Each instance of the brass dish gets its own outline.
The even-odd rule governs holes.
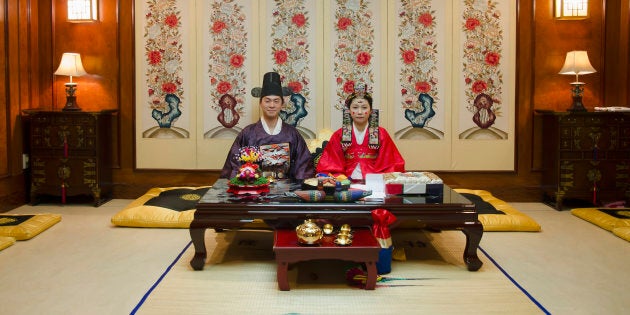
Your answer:
[[[334,240],[335,245],[336,244],[342,246],[348,246],[352,244],[352,240],[351,238],[343,237],[339,237]]]

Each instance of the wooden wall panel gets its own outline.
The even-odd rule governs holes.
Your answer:
[[[8,122],[9,103],[7,102],[8,98],[8,84],[9,78],[7,70],[7,52],[6,48],[7,44],[6,32],[7,22],[6,15],[7,13],[5,9],[6,5],[6,0],[0,0],[0,44],[3,53],[0,57],[0,122],[4,123],[0,126],[0,143],[5,144],[9,144],[8,137],[10,129],[10,125]],[[9,170],[8,160],[9,158],[8,146],[0,146],[0,178],[8,176]]]
[[[89,56],[84,61],[88,70],[94,72],[93,76],[82,78],[81,87],[87,89],[88,84],[100,85],[93,94],[79,94],[79,105],[104,104],[105,108],[119,108],[118,130],[112,130],[116,135],[119,160],[114,175],[116,198],[134,198],[151,187],[182,184],[191,185],[212,183],[217,176],[217,172],[160,170],[136,170],[134,164],[134,49],[134,0],[100,0],[101,14],[107,15],[101,22],[87,28],[76,25],[61,24],[66,13],[57,6],[66,4],[64,0],[0,0],[1,10],[6,10],[0,17],[0,44],[2,48],[0,67],[5,66],[1,76],[0,109],[7,115],[2,128],[7,137],[0,139],[0,155],[6,155],[5,170],[0,177],[0,211],[4,211],[23,194],[21,161],[22,147],[21,127],[19,117],[21,109],[51,105],[54,93],[63,95],[63,89],[54,91],[61,80],[52,76],[63,50],[78,47]],[[620,105],[630,106],[630,90],[628,58],[630,26],[628,20],[630,5],[628,1],[609,0],[591,1],[591,18],[584,21],[556,21],[551,18],[551,0],[518,0],[517,85],[517,173],[457,172],[440,174],[447,184],[457,187],[491,190],[497,197],[512,201],[536,201],[540,199],[538,164],[542,154],[538,148],[539,131],[534,120],[533,109],[566,109],[570,104],[569,77],[557,74],[567,51],[575,49],[587,49],[592,62],[598,73],[581,77],[587,82],[587,93],[584,100],[587,108],[617,99]],[[604,2],[608,12],[604,14]],[[71,42],[79,46],[68,46]]]
[[[569,83],[575,81],[574,76],[557,74],[563,65],[567,52],[574,50],[586,50],[589,56],[589,60],[597,72],[592,74],[580,76],[580,81],[586,82],[583,102],[586,108],[590,110],[597,106],[602,106],[603,100],[602,92],[604,73],[604,28],[603,1],[589,1],[589,18],[582,20],[558,20],[553,17],[553,1],[545,0],[536,0],[534,15],[534,65],[534,108],[564,111],[571,106],[572,101]]]

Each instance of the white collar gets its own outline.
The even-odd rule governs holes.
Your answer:
[[[365,138],[365,134],[368,129],[366,125],[366,128],[362,131],[358,131],[358,130],[353,122],[353,131],[357,144],[361,145],[363,142]]]
[[[260,120],[265,131],[267,133],[271,135],[276,135],[280,133],[282,128],[282,121],[279,117],[274,130],[270,130],[270,129],[263,118],[260,119]]]

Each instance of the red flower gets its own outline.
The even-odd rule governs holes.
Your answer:
[[[473,93],[477,94],[480,93],[484,92],[487,88],[487,83],[484,81],[479,80],[474,82],[471,89],[472,89]]]
[[[276,62],[276,64],[283,64],[287,62],[288,56],[287,52],[284,50],[279,50],[274,53],[274,58]]]
[[[337,23],[337,26],[339,30],[345,30],[350,26],[352,25],[352,21],[351,19],[346,17],[343,17],[339,19]]]
[[[176,15],[174,14],[170,14],[172,15],[168,15],[165,19],[165,24],[171,27],[176,27],[179,21]]]
[[[342,78],[338,77],[337,76],[336,82],[338,85],[342,83],[343,82]]]
[[[415,90],[418,92],[422,93],[426,93],[430,91],[431,90],[431,86],[428,82],[424,81],[420,82],[416,82],[415,86]]]
[[[162,90],[167,93],[173,93],[177,90],[177,86],[173,83],[172,82],[168,82],[163,84],[162,85]]]
[[[470,78],[466,77],[465,80],[465,82],[467,85],[471,83],[472,81]]]
[[[365,66],[369,64],[370,64],[371,56],[368,52],[359,52],[357,55],[356,59],[358,64]]]
[[[293,92],[294,93],[298,93],[302,91],[303,87],[302,83],[298,81],[288,82],[288,86]]]
[[[354,93],[354,88],[355,82],[349,80],[344,83],[343,89],[345,93],[349,94]]]
[[[154,89],[150,88],[149,87],[148,94],[150,96],[152,96],[154,93]]]
[[[160,63],[162,58],[161,53],[158,51],[150,51],[148,54],[149,63],[152,65],[154,65]]]
[[[429,13],[422,13],[418,18],[418,22],[423,25],[427,27],[431,26],[431,25],[433,22],[433,18],[431,14]]]
[[[243,55],[239,54],[235,54],[230,57],[230,63],[233,67],[238,68],[240,68],[243,64],[245,59]]]
[[[212,31],[215,33],[219,33],[226,28],[226,24],[222,21],[215,21],[212,26]]]
[[[402,95],[406,95],[407,94],[407,90],[403,88],[402,90],[401,88],[401,93]]]
[[[217,84],[217,90],[219,94],[225,94],[231,90],[232,88],[231,84],[229,82],[225,81],[222,81]]]
[[[305,15],[301,13],[297,13],[299,14],[295,14],[292,18],[292,21],[296,26],[301,27],[305,25],[306,21]]]
[[[486,54],[485,59],[486,63],[490,65],[495,66],[499,64],[500,59],[500,55],[494,52],[490,52]]]
[[[475,28],[481,24],[479,20],[474,18],[468,18],[465,25],[466,29],[471,30],[471,31],[475,29]]]
[[[413,63],[415,60],[416,56],[415,51],[411,50],[405,50],[407,51],[403,51],[402,55],[404,63],[409,64]]]

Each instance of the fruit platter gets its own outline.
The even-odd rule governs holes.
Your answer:
[[[304,180],[302,187],[305,190],[319,190],[321,186],[321,188],[326,194],[331,196],[337,191],[347,191],[350,187],[351,181],[344,175],[335,176],[331,174],[318,173],[315,178],[309,178]]]

